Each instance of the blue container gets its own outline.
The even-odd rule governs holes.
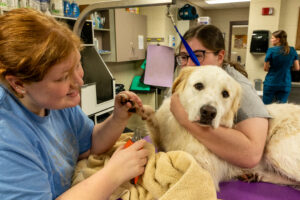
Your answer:
[[[71,5],[72,13],[72,17],[77,18],[79,16],[80,12],[80,10],[78,5],[74,0]]]
[[[50,4],[50,0],[40,0],[40,8],[42,12],[46,12],[51,10],[49,10]]]
[[[64,16],[67,17],[72,17],[72,8],[69,0],[64,0]]]

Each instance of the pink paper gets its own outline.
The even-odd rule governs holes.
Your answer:
[[[174,49],[170,47],[167,46],[149,45],[147,49],[147,55],[145,72],[144,83],[148,85],[164,87],[171,87],[173,82],[174,68],[175,63],[174,56]]]

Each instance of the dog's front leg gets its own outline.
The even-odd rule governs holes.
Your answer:
[[[150,106],[146,105],[144,105],[142,109],[138,109],[136,113],[137,114],[146,122],[147,129],[150,134],[151,139],[153,143],[157,148],[158,150],[162,151],[163,149],[163,147],[161,143],[160,136],[161,133],[160,132],[159,124],[157,118],[156,118],[154,109]]]
[[[146,125],[152,141],[155,146],[156,146],[158,150],[164,150],[160,138],[160,133],[159,124],[157,119],[155,115],[155,112],[153,108],[147,105],[145,105],[142,107],[137,106],[137,105],[130,101],[127,95],[126,94],[122,94],[121,97],[121,103],[124,104],[128,102],[129,102],[132,104],[132,108],[128,111],[134,113],[135,113],[141,117],[143,119],[142,120],[146,121]]]

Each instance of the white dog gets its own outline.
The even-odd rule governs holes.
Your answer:
[[[178,123],[170,111],[170,97],[162,103],[160,108],[156,112],[150,107],[145,106],[143,112],[137,112],[146,120],[148,129],[153,142],[160,150],[168,151],[177,150],[183,150],[193,155],[200,165],[204,168],[209,171],[214,181],[216,189],[219,190],[219,182],[231,179],[244,174],[249,173],[258,175],[259,180],[273,183],[289,185],[299,185],[300,181],[300,106],[289,104],[274,104],[267,107],[272,117],[269,122],[269,131],[264,155],[259,165],[252,169],[243,169],[235,166],[223,160],[210,151]],[[216,66],[203,66],[199,67],[187,67],[183,69],[174,83],[172,93],[178,93],[180,100],[188,115],[189,120],[198,122],[204,126],[211,126],[216,129],[219,126],[233,127],[234,117],[238,109],[241,95],[241,88],[239,84],[222,69]]]

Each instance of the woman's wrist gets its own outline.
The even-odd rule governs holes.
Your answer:
[[[123,176],[118,175],[118,173],[114,170],[113,169],[111,166],[105,166],[101,171],[100,169],[101,173],[101,176],[105,176],[103,177],[106,182],[106,184],[111,186],[112,190],[113,191],[121,185],[124,181],[121,177]]]
[[[126,117],[121,117],[117,115],[117,114],[113,112],[112,115],[112,119],[115,123],[122,124],[127,124],[128,120],[129,120],[130,116]]]

